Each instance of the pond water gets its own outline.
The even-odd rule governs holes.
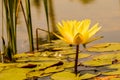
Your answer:
[[[100,26],[102,26],[102,28],[97,35],[104,36],[104,38],[100,40],[94,42],[91,44],[95,43],[106,42],[120,42],[120,0],[50,0],[51,4],[50,3],[49,7],[51,11],[49,14],[51,15],[50,20],[50,26],[56,26],[54,25],[62,20],[82,20],[87,18],[92,20],[91,26],[97,22],[99,22]],[[43,2],[42,0],[30,0],[31,2],[32,20],[33,30],[34,40],[34,42],[36,37],[35,32],[36,28],[41,28],[47,30],[47,27],[45,14]],[[20,9],[19,16],[17,30],[17,43],[18,53],[23,52],[29,51],[29,45],[28,41],[27,30],[25,22],[23,16],[23,14]],[[0,37],[2,36],[2,6],[0,6]],[[46,37],[46,33],[44,32],[40,32],[40,37],[44,38]],[[0,49],[2,48],[2,42],[0,38]],[[54,27],[51,27],[51,31],[55,30]],[[1,0],[0,3],[0,4],[2,3]],[[5,16],[3,17],[5,18]],[[5,21],[5,19],[3,20]],[[5,23],[4,24],[5,26]],[[5,33],[4,34],[5,36]]]

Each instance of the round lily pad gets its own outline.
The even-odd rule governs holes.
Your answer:
[[[90,54],[83,53],[79,53],[78,56],[78,58],[85,58],[90,56]],[[73,54],[69,55],[69,58],[75,58],[75,55],[77,54]]]
[[[120,64],[114,64],[107,66],[108,68],[115,69],[120,69]]]
[[[30,69],[26,69],[16,68],[10,68],[12,69],[3,70],[0,74],[0,80],[23,80],[27,78],[26,75],[27,72],[28,74],[29,70]]]
[[[75,80],[76,76],[75,74],[68,71],[64,71],[62,72],[56,73],[51,76],[52,79],[55,80]]]
[[[56,66],[52,67],[51,67],[44,70],[44,73],[50,73],[62,71],[65,69],[63,67],[59,67],[59,68]]]
[[[79,77],[79,80],[88,79],[98,76],[98,74],[95,74],[87,73]]]
[[[104,75],[120,75],[120,69],[112,71],[101,73]]]
[[[97,44],[92,46],[86,49],[89,51],[101,52],[110,51],[116,51],[120,50],[120,43],[99,43],[101,44]]]
[[[92,66],[103,66],[108,65],[113,63],[109,60],[88,60],[90,61],[86,61],[82,63],[83,65]]]

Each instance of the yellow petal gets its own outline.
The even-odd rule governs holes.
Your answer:
[[[89,35],[89,39],[91,37],[102,28],[100,27],[98,27],[98,23],[97,23],[88,31]]]
[[[81,44],[85,44],[89,39],[89,35],[86,31],[86,34],[85,32],[83,36],[82,39],[83,37]]]
[[[99,36],[99,37],[92,38],[88,40],[85,44],[87,44],[96,40],[98,40],[102,38],[103,38],[103,36]]]
[[[82,37],[80,33],[77,33],[74,38],[73,40],[74,44],[76,44],[77,45],[81,43],[83,38]]]
[[[87,32],[90,25],[90,22],[92,22],[88,19],[84,20],[83,20],[79,31],[80,31],[81,34],[83,34]]]
[[[62,40],[70,44],[73,44],[73,39],[68,38],[68,37],[67,35],[64,39],[64,37],[60,36],[57,34],[53,32],[52,31],[53,34]]]
[[[83,33],[87,32],[90,25],[90,22],[92,22],[88,19],[84,20],[84,22],[83,26],[84,26],[82,33]]]
[[[52,33],[59,38],[64,41],[66,41],[64,38],[53,32]]]

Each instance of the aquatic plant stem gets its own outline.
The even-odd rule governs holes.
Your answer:
[[[78,58],[79,49],[79,45],[76,45],[76,51],[75,64],[74,71],[77,76],[77,70]]]
[[[44,4],[45,11],[47,24],[48,32],[48,42],[52,43],[51,42],[51,38],[50,31],[49,19],[49,15],[48,6],[48,0],[43,0]]]

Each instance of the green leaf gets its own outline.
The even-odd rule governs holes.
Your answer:
[[[64,62],[63,67],[65,68],[69,68],[74,67],[75,63],[74,61],[70,62]]]
[[[0,72],[5,68],[1,67],[0,67]]]
[[[56,62],[40,62],[41,64],[34,69],[36,70],[40,70],[45,69],[52,66],[53,65],[58,63],[58,61],[54,61]]]
[[[76,76],[75,74],[68,71],[64,71],[62,72],[56,73],[51,76],[52,79],[55,80],[75,80]]]
[[[120,64],[113,64],[109,66],[106,67],[113,69],[120,69]]]
[[[102,54],[98,56],[98,55],[92,58],[94,59],[98,60],[96,59],[100,60],[104,60],[108,59],[111,60],[116,58],[116,55],[114,54],[104,53],[106,54]]]
[[[45,73],[42,71],[32,71],[28,73],[27,72],[27,77],[31,78],[34,77],[41,77],[39,76]]]
[[[0,63],[0,67],[10,67],[8,68],[12,67],[15,67],[17,63]]]
[[[64,68],[60,66],[60,67],[55,66],[53,67],[52,67],[45,69],[44,73],[50,73],[62,71],[64,70]]]
[[[103,52],[108,51],[116,51],[120,50],[120,43],[100,43],[102,44],[97,44],[92,46],[92,47],[87,48],[88,51]]]
[[[18,58],[27,57],[33,56],[33,54],[21,53],[14,55],[14,58]]]
[[[93,74],[87,73],[83,75],[78,78],[82,80],[83,79],[88,79],[98,76],[98,74]]]
[[[83,62],[83,65],[92,66],[104,66],[110,64],[111,64],[113,63],[109,60],[91,60]]]
[[[79,53],[78,56],[78,58],[85,58],[90,56],[90,54],[83,53]],[[68,56],[71,58],[75,58],[75,54],[72,54]]]
[[[10,68],[12,69],[3,70],[0,74],[0,80],[9,80],[7,79],[12,80],[21,80],[26,79],[26,72],[27,74],[30,70],[29,69],[15,68]]]
[[[120,53],[107,53],[99,55],[93,57],[93,59],[98,60],[107,60],[111,61],[111,62],[115,60],[118,61],[120,60]]]
[[[120,75],[120,69],[117,70],[108,72],[102,73],[104,75]]]

